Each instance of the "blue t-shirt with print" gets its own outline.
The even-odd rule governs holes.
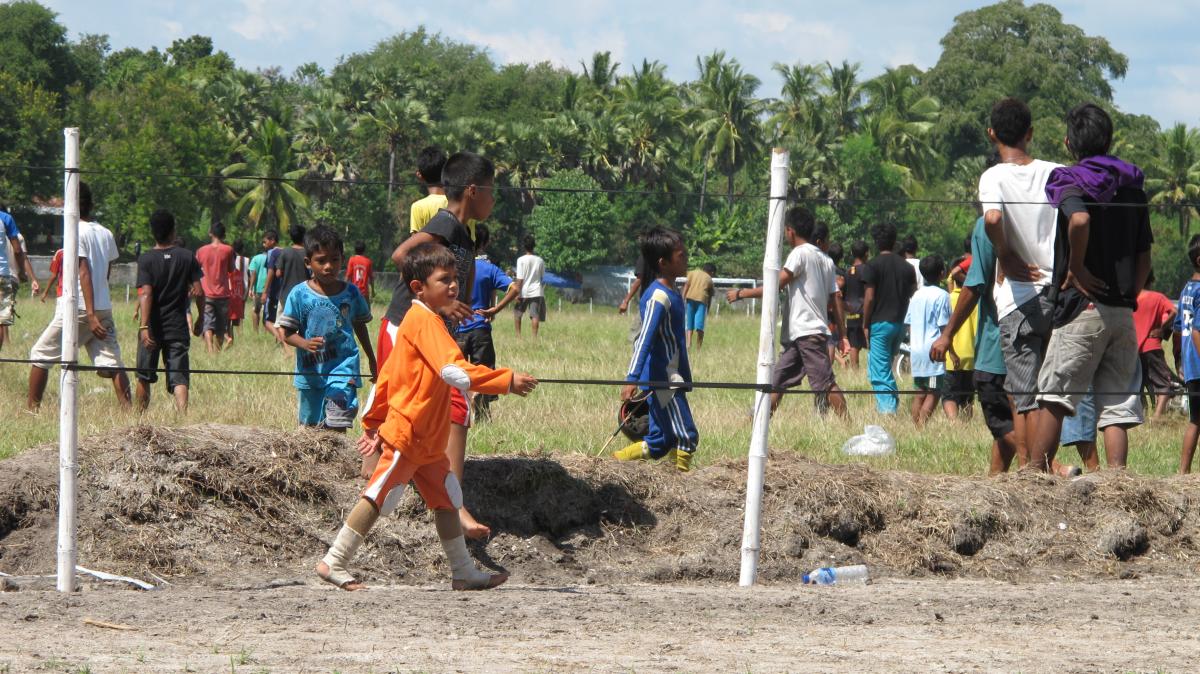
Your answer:
[[[301,389],[317,389],[329,387],[361,387],[359,350],[354,336],[354,324],[370,322],[371,318],[370,307],[356,286],[346,283],[342,291],[332,296],[326,296],[314,291],[306,281],[295,286],[286,298],[282,314],[276,323],[283,328],[294,331],[307,339],[319,336],[325,338],[324,346],[314,354],[297,348],[295,387]]]
[[[472,311],[487,309],[492,306],[494,293],[498,290],[507,289],[512,283],[512,279],[499,267],[483,256],[475,258],[475,268],[471,307]],[[491,330],[491,323],[478,314],[473,314],[471,320],[460,325],[455,331],[460,334],[479,329]]]
[[[13,217],[8,212],[0,211],[0,224],[3,228],[4,239],[0,241],[0,277],[11,276],[17,276],[16,272],[10,268],[8,257],[4,252],[4,247],[8,245],[8,240],[13,239],[17,239],[20,234],[19,230]]]
[[[1197,309],[1200,305],[1200,280],[1190,280],[1181,293],[1178,303],[1175,330],[1181,334],[1181,341],[1182,378],[1186,381],[1200,380],[1200,355],[1193,340],[1192,334]]]

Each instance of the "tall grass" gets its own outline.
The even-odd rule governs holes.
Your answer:
[[[986,471],[991,439],[980,417],[955,423],[937,414],[923,430],[915,429],[905,414],[881,418],[870,395],[849,395],[851,422],[815,414],[811,395],[789,395],[771,423],[770,447],[833,463],[860,461],[841,454],[842,444],[868,423],[881,425],[895,437],[899,451],[891,457],[865,460],[878,467],[937,473],[978,474]],[[296,395],[289,377],[194,375],[192,382],[192,408],[187,418],[176,415],[161,381],[154,389],[150,410],[141,417],[118,408],[108,382],[90,373],[80,374],[80,437],[134,424],[173,425],[212,422],[262,427],[268,433],[296,428]],[[471,430],[470,451],[476,454],[516,452],[597,452],[616,426],[617,392],[613,387],[545,384],[528,398],[505,397],[493,404],[493,418]],[[549,378],[621,379],[629,358],[629,318],[608,307],[564,306],[561,312],[553,305],[538,340],[531,339],[526,321],[521,339],[515,337],[510,312],[498,317],[494,332],[500,364]],[[727,310],[710,320],[703,350],[692,356],[696,381],[753,382],[757,347],[758,318]],[[702,437],[697,462],[744,455],[750,442],[752,391],[697,390],[688,395]],[[57,438],[57,376],[52,376],[42,413],[24,412],[28,366],[0,363],[0,458]],[[196,339],[191,351],[193,368],[290,371],[294,364],[292,349],[278,347],[265,333],[242,330],[233,349],[210,356]],[[1143,474],[1169,474],[1176,469],[1184,419],[1178,415],[1165,422],[1136,429],[1131,434],[1130,468]],[[0,357],[24,357],[52,315],[52,305],[25,301],[18,306],[20,316]],[[125,362],[133,364],[136,351],[133,305],[118,301],[115,312]],[[837,370],[839,385],[848,390],[870,388],[863,372]],[[1066,461],[1077,459],[1070,449],[1063,451]],[[382,317],[384,306],[374,306],[374,315]],[[609,449],[619,447],[625,439],[617,438]]]

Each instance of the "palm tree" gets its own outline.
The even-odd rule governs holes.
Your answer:
[[[257,230],[271,224],[285,231],[309,206],[308,198],[291,182],[301,178],[308,172],[303,168],[297,168],[299,161],[296,150],[286,130],[269,117],[255,124],[246,141],[238,150],[241,160],[224,168],[221,173],[226,179],[227,197],[235,202],[230,214],[233,221],[237,222],[244,218]]]
[[[584,62],[580,62],[583,69],[584,78],[590,83],[594,92],[602,97],[606,98],[612,87],[619,64],[613,61],[611,51],[594,52],[591,61],[591,68]]]
[[[640,182],[651,188],[659,183],[671,165],[671,158],[676,154],[676,141],[681,137],[683,112],[676,87],[665,78],[665,65],[644,60],[640,68],[634,69],[632,76],[621,78],[618,82],[612,106],[612,114],[619,120],[616,129],[617,142],[627,150],[621,165],[628,182]]]
[[[353,117],[343,109],[343,100],[340,94],[327,89],[321,89],[316,91],[298,119],[296,144],[300,152],[301,164],[315,177],[323,180],[315,185],[313,191],[321,202],[330,194],[332,185],[328,181],[341,181],[353,178],[353,173],[340,149],[356,125]]]
[[[857,78],[861,64],[844,61],[836,68],[830,62],[825,63],[827,72],[822,75],[822,83],[827,90],[826,99],[828,111],[840,137],[845,137],[858,129],[858,116],[862,95],[862,90]]]
[[[821,109],[819,84],[821,80],[820,70],[816,65],[800,64],[790,66],[777,62],[772,68],[784,79],[780,98],[772,102],[771,107],[773,113],[768,123],[776,141],[781,142],[802,140],[820,132],[821,120],[819,113]]]
[[[1178,209],[1179,231],[1181,238],[1186,241],[1190,234],[1190,220],[1198,215],[1195,204],[1200,201],[1200,129],[1190,129],[1183,123],[1179,123],[1163,134],[1166,147],[1165,162],[1153,168],[1154,177],[1146,181],[1147,190],[1153,194],[1149,203],[1168,208],[1173,207]]]
[[[400,98],[387,98],[375,102],[365,120],[369,127],[385,136],[389,151],[387,205],[390,213],[395,181],[395,162],[397,150],[406,140],[422,138],[430,120],[428,108],[420,101],[410,97]]]
[[[736,59],[726,60],[724,52],[716,51],[707,57],[696,59],[701,78],[695,83],[695,112],[698,120],[695,126],[698,141],[695,147],[696,158],[704,160],[705,184],[708,169],[713,168],[726,176],[728,205],[731,209],[733,202],[734,176],[761,147],[761,132],[759,117],[765,108],[765,102],[754,97],[760,82],[756,77],[744,72]],[[704,189],[702,186],[701,207]]]

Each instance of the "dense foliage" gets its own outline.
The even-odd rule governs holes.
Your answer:
[[[1007,0],[956,16],[936,65],[928,71],[904,65],[869,76],[855,62],[776,64],[777,82],[763,83],[721,50],[698,57],[692,79],[672,80],[657,61],[622,66],[602,51],[574,72],[544,63],[497,65],[484,49],[417,29],[340,60],[330,73],[311,63],[289,75],[275,70],[247,72],[203,35],[175,41],[168,49],[113,51],[103,35],[82,35],[74,42],[51,11],[30,0],[0,4],[0,163],[60,166],[62,125],[82,127],[84,167],[96,189],[99,216],[116,229],[125,248],[147,241],[146,214],[158,207],[173,209],[194,243],[213,219],[224,219],[236,238],[251,241],[265,228],[321,221],[336,227],[351,241],[363,239],[378,260],[407,229],[408,204],[423,194],[413,175],[414,157],[425,144],[485,153],[498,167],[493,256],[510,263],[525,232],[535,232],[551,268],[571,272],[599,263],[629,263],[637,232],[657,223],[684,230],[694,258],[717,263],[722,274],[754,274],[759,267],[770,147],[791,151],[793,196],[811,203],[839,242],[865,237],[871,224],[890,219],[921,240],[922,250],[954,257],[975,217],[971,202],[988,147],[984,132],[991,103],[1008,94],[1027,99],[1035,115],[1034,153],[1064,162],[1062,117],[1074,104],[1093,100],[1112,111],[1119,130],[1115,151],[1146,168],[1160,243],[1155,266],[1171,291],[1186,272],[1178,251],[1188,237],[1200,195],[1200,132],[1182,125],[1165,131],[1152,118],[1124,114],[1112,104],[1113,80],[1123,77],[1129,61],[1102,37],[1088,36],[1049,5]],[[0,201],[22,206],[55,194],[60,174],[0,168]],[[591,196],[542,191],[547,185],[604,189]]]

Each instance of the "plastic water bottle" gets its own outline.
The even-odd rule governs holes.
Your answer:
[[[866,583],[869,579],[869,573],[866,565],[853,565],[842,567],[824,567],[814,570],[810,573],[803,576],[802,580],[804,584],[831,585],[838,583],[844,584],[852,582]]]

